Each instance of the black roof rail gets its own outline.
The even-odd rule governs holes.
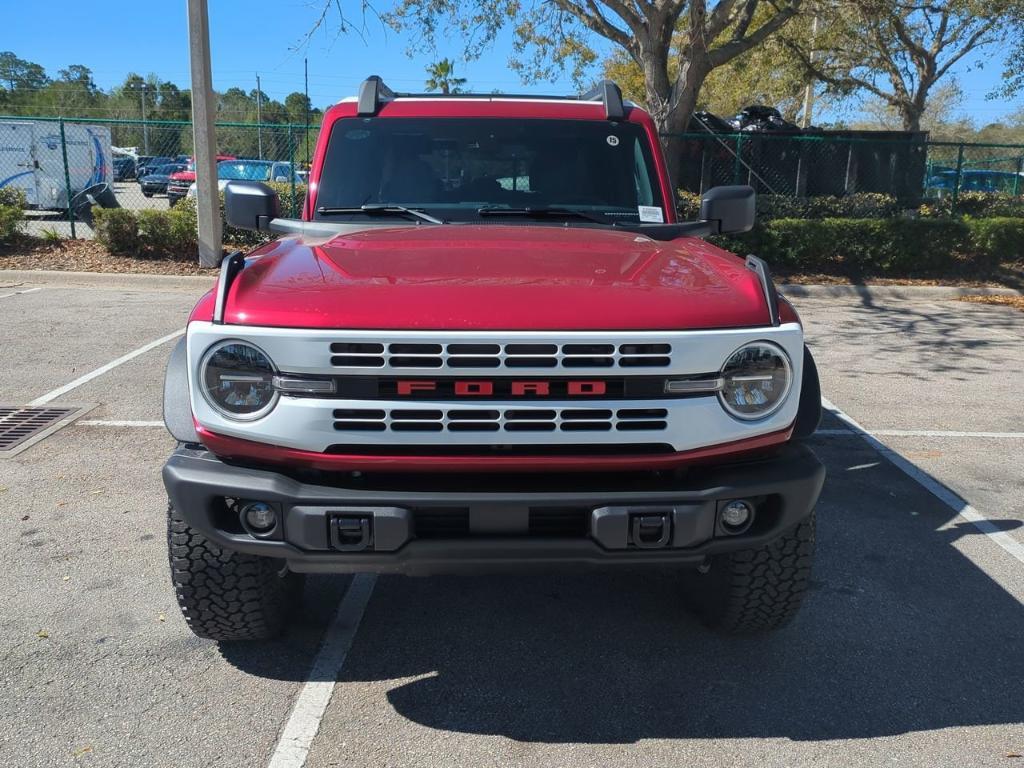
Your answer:
[[[621,90],[616,83],[610,80],[603,80],[591,90],[583,94],[578,98],[582,101],[599,101],[604,103],[607,120],[620,120],[625,118],[625,112]]]
[[[621,91],[617,84],[610,80],[605,80],[586,93],[576,96],[552,96],[529,94],[478,94],[468,93],[452,94],[430,93],[419,94],[395,92],[385,84],[380,76],[372,75],[361,83],[358,94],[357,114],[361,116],[375,116],[385,101],[401,97],[432,98],[487,98],[573,100],[604,103],[606,118],[610,120],[620,120],[625,118],[625,109]]]
[[[357,114],[361,116],[372,116],[376,114],[384,100],[395,98],[395,93],[385,84],[380,76],[372,75],[360,84],[358,96]]]

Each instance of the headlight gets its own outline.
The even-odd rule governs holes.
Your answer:
[[[724,408],[734,417],[744,420],[754,420],[766,417],[781,407],[790,391],[793,375],[790,361],[784,350],[774,344],[766,342],[753,342],[738,349],[728,358],[721,371],[723,386],[719,393],[719,398]]]
[[[263,416],[273,408],[279,397],[273,386],[272,380],[275,370],[272,362],[268,356],[255,346],[241,341],[222,341],[210,347],[205,354],[200,369],[200,379],[203,396],[212,407],[227,418],[238,420],[252,420]]]

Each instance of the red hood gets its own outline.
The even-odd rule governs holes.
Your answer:
[[[195,171],[179,171],[170,175],[169,180],[194,182],[196,179],[196,175]]]
[[[689,238],[664,243],[619,230],[543,226],[463,225],[373,228],[315,245],[288,238],[264,247],[232,286],[224,320],[234,324],[318,328],[451,330],[667,330],[755,326],[768,324],[768,307],[756,278],[740,259],[701,240]]]

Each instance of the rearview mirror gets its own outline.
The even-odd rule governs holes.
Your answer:
[[[280,215],[280,203],[277,193],[267,185],[259,182],[249,182],[233,181],[225,184],[224,195],[225,219],[230,226],[248,230],[269,231],[270,222]]]
[[[741,233],[749,231],[754,227],[756,196],[754,189],[748,185],[714,187],[704,194],[701,201],[700,220],[717,222],[719,234]]]

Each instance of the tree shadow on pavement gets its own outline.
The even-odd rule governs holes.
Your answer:
[[[1024,719],[1024,612],[1018,600],[956,549],[956,541],[979,533],[972,525],[954,520],[948,508],[857,440],[817,446],[831,473],[819,509],[818,555],[812,592],[796,622],[773,635],[733,638],[705,630],[683,610],[676,581],[666,572],[612,572],[380,579],[341,676],[341,681],[381,681],[381,691],[398,714],[429,728],[465,733],[501,735],[525,743],[631,743],[641,739],[777,737],[804,740],[874,737],[957,726],[1019,723]],[[1005,558],[1007,570],[1021,567],[991,542],[983,542],[993,560]],[[247,656],[228,659],[257,674],[267,674]],[[298,680],[308,673],[308,663],[294,670]],[[1002,521],[1004,531],[1021,524]]]

